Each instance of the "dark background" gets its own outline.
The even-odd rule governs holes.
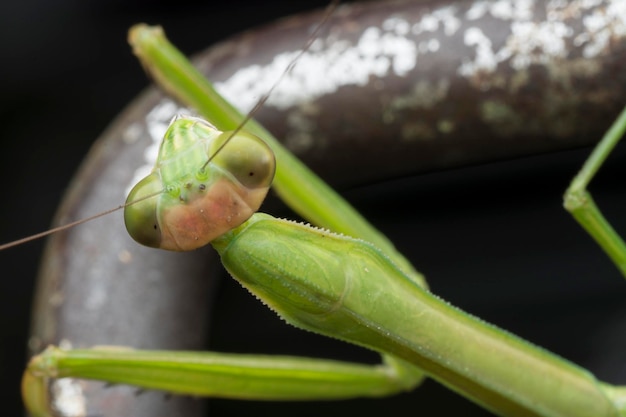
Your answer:
[[[572,151],[403,180],[370,189],[351,190],[348,195],[387,232],[393,233],[401,249],[408,252],[428,277],[434,292],[472,312],[595,370],[599,375],[614,382],[626,382],[623,356],[626,344],[619,336],[625,334],[624,281],[606,258],[562,210],[559,196],[584,159],[587,151]],[[36,1],[0,5],[0,144],[0,171],[3,187],[0,208],[0,241],[4,242],[47,229],[62,194],[83,155],[109,122],[149,83],[125,41],[127,27],[139,21],[163,24],[170,38],[186,53],[193,53],[219,39],[275,17],[325,4],[325,2],[275,2],[229,1],[214,5],[206,1]],[[38,241],[0,253],[0,368],[4,415],[20,415],[19,381],[26,360],[24,356],[33,283],[43,243]],[[626,231],[624,188],[626,155],[623,145],[594,185],[594,194],[623,235]],[[218,344],[223,350],[249,344],[250,333],[242,333]],[[246,316],[214,329],[218,339],[245,325]],[[217,307],[233,317],[232,305],[221,305]],[[231,412],[236,414],[238,406],[228,402]],[[258,415],[264,414],[264,406],[257,406]]]

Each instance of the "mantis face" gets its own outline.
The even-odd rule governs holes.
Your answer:
[[[186,116],[177,116],[170,125],[161,144],[156,164],[151,173],[138,183],[129,193],[124,213],[125,225],[132,238],[145,246],[177,251],[186,251],[201,247],[233,228],[240,225],[259,209],[270,187],[275,171],[275,158],[271,149],[259,138],[246,132],[221,132],[204,120]]]

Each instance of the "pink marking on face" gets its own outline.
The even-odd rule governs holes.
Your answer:
[[[167,209],[162,216],[161,221],[162,237],[161,248],[170,250],[183,251],[192,250],[206,245],[214,239],[246,221],[260,206],[267,193],[267,188],[251,190],[240,187],[234,186],[232,182],[225,180],[218,180],[203,194],[185,203],[177,204]]]

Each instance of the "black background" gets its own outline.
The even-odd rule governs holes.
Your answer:
[[[468,310],[582,364],[613,382],[626,382],[623,356],[624,312],[621,306],[626,296],[623,280],[605,257],[561,209],[560,195],[584,158],[586,152],[574,151],[408,179],[369,190],[352,190],[348,195],[387,232],[394,233],[401,249],[411,253],[436,293]],[[163,24],[169,36],[185,53],[192,53],[230,34],[292,12],[322,5],[326,2],[272,2],[230,1],[215,5],[207,1],[38,1],[0,5],[0,173],[3,183],[0,210],[0,240],[4,242],[46,229],[67,183],[92,141],[148,82],[126,44],[126,29],[138,21]],[[5,415],[20,415],[19,379],[26,360],[24,356],[32,287],[43,243],[39,241],[0,253],[0,369]],[[624,186],[626,157],[623,145],[594,186],[594,193],[622,234],[626,233]],[[214,329],[222,336],[238,325],[236,321]],[[219,346],[225,349],[238,342],[235,337]],[[250,344],[243,333],[240,344]],[[447,403],[439,410],[444,416]]]

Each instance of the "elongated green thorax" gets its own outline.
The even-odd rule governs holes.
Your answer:
[[[195,249],[205,245],[228,230],[241,224],[259,209],[271,184],[275,169],[274,155],[268,146],[259,138],[246,132],[239,132],[234,136],[229,132],[221,132],[205,121],[191,117],[178,117],[170,125],[161,144],[156,164],[152,172],[135,186],[127,198],[127,203],[136,202],[125,208],[125,223],[130,235],[138,242],[147,246],[179,251]]]
[[[225,266],[235,278],[290,323],[305,329],[395,355],[417,366],[437,380],[501,415],[514,416],[618,416],[602,385],[589,372],[460,311],[436,297],[405,276],[387,257],[369,243],[310,228],[304,225],[255,214],[250,221],[213,242]]]

